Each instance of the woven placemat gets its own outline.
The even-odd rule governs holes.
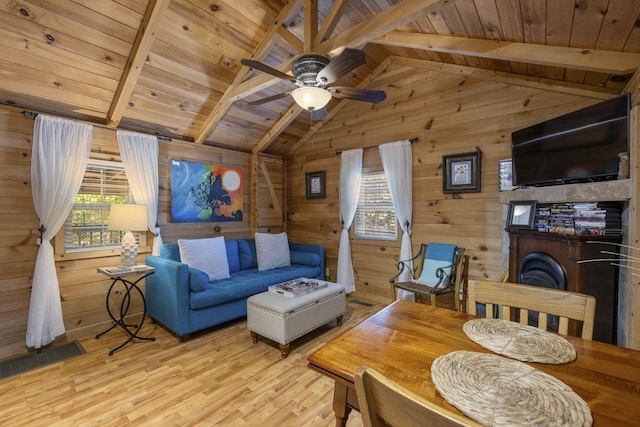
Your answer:
[[[575,349],[565,338],[545,331],[538,328],[510,321],[482,318],[484,319],[473,319],[466,322],[462,328],[470,339],[485,348],[508,357],[522,361],[552,364],[561,364],[574,361],[577,356]]]
[[[437,358],[431,366],[431,377],[437,389],[447,402],[456,407],[467,416],[487,426],[591,426],[593,421],[590,409],[586,402],[567,385],[555,378],[524,363],[492,354],[463,351],[456,351]]]

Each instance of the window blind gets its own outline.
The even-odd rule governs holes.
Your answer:
[[[360,192],[357,210],[355,220],[355,234],[356,238],[366,239],[387,240],[397,240],[397,235],[396,216],[390,192],[388,186],[385,172],[377,172],[375,173],[367,173],[362,175]]]

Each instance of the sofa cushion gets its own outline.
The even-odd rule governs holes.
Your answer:
[[[181,262],[180,253],[178,244],[162,244],[160,251],[160,256],[164,257],[177,262]]]
[[[258,265],[258,270],[264,271],[282,267],[290,266],[291,264],[289,245],[287,235],[284,231],[278,234],[262,233],[255,233],[255,240]]]
[[[290,253],[291,264],[303,265],[308,266],[318,266],[320,263],[320,256],[315,253],[295,251],[291,250]]]
[[[203,309],[222,304],[242,298],[247,298],[252,295],[262,292],[267,291],[268,286],[295,279],[302,277],[316,277],[320,275],[320,267],[298,266],[290,266],[261,272],[257,268],[241,270],[230,277],[232,278],[210,282],[204,291],[195,293],[191,292],[189,296],[190,300],[190,308],[193,310]]]
[[[240,266],[238,246],[238,240],[225,240],[228,264],[229,264],[229,272],[232,273],[236,272],[240,270]]]
[[[244,270],[248,269],[257,268],[257,260],[255,243],[255,239],[238,239],[238,250],[239,256],[240,270]]]
[[[178,239],[178,245],[180,249],[180,255],[182,262],[192,267],[203,271],[209,276],[209,280],[218,280],[230,277],[226,246],[224,242],[224,237],[220,236],[221,237],[188,240]]]

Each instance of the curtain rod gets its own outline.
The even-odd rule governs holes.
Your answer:
[[[376,145],[372,146],[363,147],[362,150],[367,150],[377,148],[379,147],[379,145]],[[409,139],[409,141],[412,144],[420,141],[419,140],[417,137],[416,137]],[[337,150],[336,153],[336,155],[340,155],[343,151],[344,150]]]
[[[120,130],[128,130],[126,129],[122,129],[110,127],[82,120],[70,119],[71,120],[79,121],[85,123],[89,124],[95,127],[102,129],[115,131]],[[21,113],[27,117],[33,117],[33,118],[37,117],[40,113],[25,110]],[[166,136],[156,135],[152,135],[157,137],[159,140],[170,141],[174,139]]]

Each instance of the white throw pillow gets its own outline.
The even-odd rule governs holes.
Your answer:
[[[180,253],[181,261],[190,266],[201,270],[208,275],[209,281],[216,280],[225,279],[230,277],[229,267],[224,236],[220,237],[188,240],[180,239],[177,241]]]
[[[277,234],[263,233],[255,233],[256,250],[258,266],[258,270],[262,271],[291,265],[289,245],[286,232]]]

